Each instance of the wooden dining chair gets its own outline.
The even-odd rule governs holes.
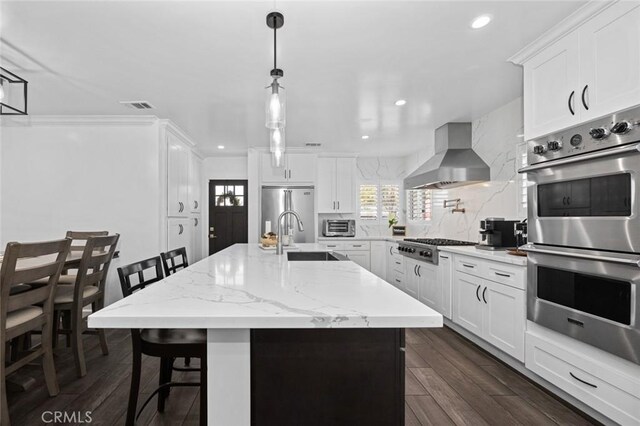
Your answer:
[[[71,254],[81,254],[84,250],[88,238],[100,236],[106,236],[110,233],[107,231],[66,231],[66,237],[71,239],[72,242],[70,250]],[[61,285],[70,285],[75,284],[76,276],[75,274],[69,274],[69,270],[63,270],[58,283]]]
[[[158,395],[157,411],[163,412],[170,388],[177,386],[200,386],[200,425],[207,425],[206,360],[206,330],[178,329],[131,329],[133,357],[131,383],[126,422],[126,426],[133,426],[137,418],[154,396]],[[118,273],[124,298],[128,297],[135,292],[163,279],[162,262],[161,257],[155,257],[118,268]],[[161,358],[159,381],[159,387],[145,401],[136,415],[141,376],[142,354]],[[201,362],[199,369],[186,369],[190,371],[200,371],[200,382],[172,382],[173,361],[178,357],[189,357],[200,358]]]
[[[165,275],[167,276],[171,275],[181,269],[188,267],[188,262],[187,255],[185,246],[180,248],[161,253]]]
[[[114,254],[119,238],[119,234],[108,236],[88,237],[78,268],[74,285],[58,285],[54,300],[54,309],[57,315],[69,316],[70,320],[70,328],[60,328],[60,323],[56,322],[54,339],[57,340],[59,333],[71,334],[71,343],[78,377],[86,376],[86,365],[84,354],[82,338],[83,334],[98,334],[102,353],[108,356],[108,348],[104,329],[88,330],[83,317],[83,308],[91,305],[92,313],[104,308],[105,286],[110,264]]]
[[[24,244],[13,242],[7,244],[0,272],[0,377],[1,381],[0,398],[0,425],[9,426],[10,422],[8,409],[6,387],[6,377],[23,366],[42,356],[44,375],[48,391],[51,396],[57,395],[59,391],[54,364],[52,342],[53,300],[56,285],[69,251],[71,243],[70,239]],[[22,357],[13,359],[11,363],[7,364],[6,342],[35,329],[43,335],[40,344],[27,350]],[[46,284],[38,287],[28,287],[12,293],[12,288],[46,278]]]

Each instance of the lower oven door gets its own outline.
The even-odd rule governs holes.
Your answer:
[[[528,319],[548,328],[572,337],[638,364],[640,364],[640,295],[638,289],[640,282],[640,256],[596,251],[539,246],[530,244],[526,246],[528,257],[527,315]]]

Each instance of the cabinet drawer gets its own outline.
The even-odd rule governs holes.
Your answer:
[[[398,273],[403,274],[404,274],[404,257],[399,255],[397,256],[393,256],[392,263],[393,261],[393,270]]]
[[[342,249],[344,250],[357,251],[366,251],[370,250],[370,242],[368,241],[360,241],[356,242],[347,242],[343,243]]]
[[[487,262],[486,264],[482,265],[484,270],[482,271],[485,278],[489,280],[504,284],[516,288],[523,290],[526,290],[526,282],[525,278],[526,272],[526,267],[519,267],[497,262]]]
[[[337,250],[343,250],[345,249],[345,245],[343,243],[339,242],[323,242],[323,245],[329,249],[336,251]]]
[[[613,420],[621,424],[640,424],[640,376],[630,376],[608,365],[582,355],[553,341],[528,331],[526,337],[526,367],[537,374]]]
[[[392,284],[400,289],[404,290],[404,280],[405,278],[403,273],[396,271],[394,271],[393,277],[392,275],[393,280]]]
[[[455,269],[461,272],[477,276],[481,276],[482,273],[481,268],[482,260],[476,258],[456,255],[455,258]]]

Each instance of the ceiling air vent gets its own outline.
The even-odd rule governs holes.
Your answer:
[[[154,106],[152,105],[147,101],[120,101],[120,105],[121,104],[129,108],[141,110],[154,109]]]
[[[305,146],[310,147],[319,147],[323,144],[319,143],[306,143]]]

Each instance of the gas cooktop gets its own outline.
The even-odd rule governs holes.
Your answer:
[[[437,265],[439,260],[438,251],[438,246],[472,246],[477,244],[473,242],[439,238],[408,238],[410,239],[405,239],[399,243],[398,250],[400,254],[418,260],[429,262]]]
[[[429,245],[440,246],[458,246],[475,245],[478,243],[465,241],[439,238],[409,238],[404,240],[405,242],[409,242]]]

